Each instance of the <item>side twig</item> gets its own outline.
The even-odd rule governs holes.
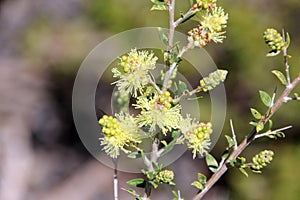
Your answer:
[[[204,188],[201,192],[194,196],[193,200],[199,200],[203,198],[204,196],[211,188],[225,173],[228,169],[227,163],[229,163],[231,159],[236,159],[245,149],[255,138],[256,133],[255,131],[253,135],[253,130],[250,134],[252,139],[249,139],[249,137],[246,137],[230,155],[224,163],[218,170],[216,173],[211,176],[211,177],[206,183]],[[298,75],[293,81],[290,85],[290,86],[285,89],[282,94],[279,98],[274,104],[271,110],[270,117],[281,107],[284,102],[284,100],[298,84],[300,81],[300,72]]]

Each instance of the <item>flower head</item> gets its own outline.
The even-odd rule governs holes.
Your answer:
[[[282,37],[280,33],[276,30],[272,28],[270,28],[265,31],[263,36],[266,44],[271,48],[271,50],[267,56],[270,56],[279,54],[285,45],[285,42],[284,42]]]
[[[192,150],[193,156],[194,159],[199,152],[200,156],[204,156],[209,148],[211,144],[210,136],[213,131],[212,129],[212,125],[210,122],[206,123],[201,122],[201,123],[191,119],[188,115],[187,118],[183,119],[181,123],[180,124],[180,130],[183,132],[184,136],[186,145],[187,144],[188,148]]]
[[[189,41],[194,43],[194,46],[200,46],[202,47],[206,45],[211,41],[213,41],[216,43],[222,43],[224,38],[225,31],[222,30],[227,27],[228,14],[225,14],[225,13],[222,7],[215,7],[209,12],[204,14],[203,19],[200,23],[197,28],[194,28],[188,32],[189,36],[188,39]]]
[[[117,85],[120,91],[126,94],[133,94],[134,97],[136,97],[138,92],[142,93],[143,87],[148,84],[149,76],[148,71],[155,69],[155,65],[158,58],[154,54],[147,51],[138,51],[134,49],[126,56],[121,56],[119,66],[122,68],[113,68],[112,71],[114,75],[112,76],[120,79],[113,83]]]
[[[164,170],[162,171],[161,171],[157,174],[155,178],[158,183],[173,184],[174,174],[174,172],[170,170]]]
[[[252,158],[252,165],[251,167],[252,171],[257,172],[261,172],[260,170],[269,164],[270,164],[273,159],[274,152],[270,150],[265,150],[256,155]]]
[[[149,127],[149,131],[154,132],[157,125],[161,129],[163,134],[165,134],[173,129],[179,128],[179,123],[181,120],[181,113],[180,115],[181,107],[179,104],[175,105],[171,105],[173,100],[168,91],[167,91],[162,95],[154,94],[154,96],[149,98],[142,96],[138,97],[137,104],[134,105],[136,109],[141,109],[141,113],[137,117],[137,121],[140,127]]]
[[[104,137],[100,138],[101,142],[101,146],[104,146],[103,149],[110,157],[115,158],[120,154],[120,148],[123,152],[127,153],[130,153],[130,150],[126,149],[126,147],[135,146],[135,144],[142,142],[139,138],[138,131],[139,129],[133,117],[126,113],[120,113],[115,118],[111,116],[104,115],[99,121],[100,126],[101,126]]]

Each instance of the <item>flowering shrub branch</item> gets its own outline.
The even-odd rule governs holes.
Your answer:
[[[285,88],[281,95],[277,98],[276,89],[271,97],[266,91],[259,91],[260,100],[268,108],[264,115],[254,108],[249,109],[255,119],[249,123],[255,127],[239,144],[236,136],[232,120],[230,122],[232,136],[226,136],[228,145],[219,162],[209,153],[214,126],[211,122],[203,122],[198,119],[191,118],[189,114],[183,116],[180,101],[195,94],[209,92],[225,81],[228,72],[224,70],[217,70],[199,80],[199,85],[189,91],[184,83],[177,83],[174,79],[177,75],[177,70],[181,64],[181,58],[186,52],[198,47],[204,47],[212,42],[222,43],[225,38],[225,29],[227,25],[228,15],[223,8],[217,5],[217,0],[201,0],[191,1],[191,6],[185,14],[175,20],[175,0],[151,0],[153,4],[151,10],[167,11],[169,15],[169,30],[166,43],[167,49],[164,53],[164,60],[167,65],[161,72],[161,77],[152,76],[152,71],[156,69],[158,57],[152,52],[133,49],[127,54],[120,57],[118,66],[112,69],[113,77],[118,79],[114,82],[119,90],[115,94],[120,96],[120,112],[113,116],[104,115],[99,121],[103,134],[100,143],[105,153],[116,162],[122,151],[130,158],[142,157],[146,168],[140,170],[144,174],[144,178],[137,178],[127,182],[130,186],[143,188],[145,193],[139,194],[132,188],[123,189],[130,193],[135,199],[142,200],[150,199],[151,192],[162,184],[175,185],[174,178],[174,172],[159,164],[158,159],[169,152],[173,150],[174,146],[185,144],[191,152],[193,159],[204,156],[209,170],[214,174],[209,178],[200,172],[196,180],[191,184],[201,191],[192,199],[197,200],[203,197],[228,169],[237,168],[248,177],[247,169],[260,174],[262,169],[271,163],[274,154],[273,150],[265,150],[253,156],[250,163],[241,154],[251,143],[262,137],[281,138],[285,136],[282,131],[289,129],[291,125],[273,130],[271,118],[282,105],[292,100],[299,100],[299,95],[290,98],[290,94],[300,81],[300,73],[292,82],[290,76],[287,51],[290,41],[290,37],[284,30],[281,34],[274,29],[267,29],[264,33],[264,40],[271,50],[266,56],[275,56],[283,53],[286,75],[279,70],[271,71],[279,80]],[[178,44],[174,45],[174,38],[175,28],[181,24],[188,21],[195,15],[199,17],[197,27],[192,28],[187,34],[187,45],[180,48]],[[133,102],[132,107],[139,113],[134,115],[127,112],[122,98],[131,97]],[[147,156],[140,146],[145,138],[152,141],[151,153]],[[117,171],[115,168],[115,200],[118,200]],[[173,191],[174,200],[183,200],[179,191]],[[181,84],[181,91],[171,91],[171,87],[177,84]],[[163,140],[167,137],[171,137],[171,141]],[[156,82],[160,77],[162,85]]]

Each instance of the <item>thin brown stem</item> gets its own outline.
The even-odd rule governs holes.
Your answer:
[[[192,199],[195,200],[199,200],[203,198],[204,196],[211,188],[225,173],[228,169],[227,164],[228,163],[233,159],[237,158],[245,149],[255,138],[255,136],[257,133],[252,131],[238,146],[230,155],[220,168],[218,169],[216,173],[212,175],[205,185],[205,188]],[[290,85],[290,87],[286,87],[282,94],[279,98],[274,104],[271,110],[269,117],[273,116],[275,113],[282,105],[285,101],[285,99],[298,84],[300,81],[300,72],[298,75],[293,81]],[[251,137],[248,136],[251,135]]]
[[[289,57],[287,53],[287,48],[286,43],[283,48],[283,52],[284,60],[286,75],[287,81],[287,85],[289,86],[291,81],[290,80],[290,76],[289,67],[290,69],[288,62],[288,57]],[[284,29],[282,31],[283,42],[287,43],[286,42],[286,35]]]
[[[177,62],[173,62],[168,71],[166,72],[165,77],[163,84],[163,92],[167,90],[168,84],[169,81],[172,74],[174,70],[177,66],[178,64]],[[189,42],[191,43],[189,43],[181,49],[182,50],[178,53],[177,58],[181,58],[186,51],[193,47],[193,43]]]
[[[194,14],[196,11],[192,9],[189,9],[182,17],[178,19],[174,22],[174,26],[175,28],[182,22]]]
[[[174,22],[175,3],[176,0],[169,0],[168,2],[169,18],[169,27],[168,44],[168,52],[170,53],[173,47],[174,33],[175,29]]]
[[[179,102],[184,98],[188,96],[191,96],[199,92],[200,92],[200,91],[202,87],[200,86],[196,87],[198,88],[192,89],[194,90],[187,92],[189,93],[184,93],[180,96],[172,101],[174,102],[172,103],[178,103]]]
[[[163,93],[156,83],[153,81],[151,77],[150,76],[148,80],[151,85],[156,89],[159,94],[163,94]]]

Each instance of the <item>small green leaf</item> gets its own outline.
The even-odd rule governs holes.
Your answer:
[[[235,144],[235,143],[231,136],[225,135],[226,138],[229,146],[227,147],[232,148]]]
[[[168,10],[168,9],[167,5],[161,4],[163,5],[157,4],[155,4],[155,6],[154,4],[150,10],[153,11],[155,10],[160,11]]]
[[[194,0],[189,0],[190,6],[192,7],[194,2],[192,1]]]
[[[264,105],[266,105],[267,107],[271,107],[270,106],[272,102],[272,100],[269,94],[264,91],[260,90],[259,92],[260,98]]]
[[[267,136],[271,139],[276,139],[276,136],[272,134],[273,135],[269,135]]]
[[[126,191],[130,194],[135,197],[135,200],[142,200],[142,197],[138,195],[137,196],[137,192],[131,188],[126,188],[125,191]]]
[[[170,185],[176,185],[175,182],[171,181],[167,184]]]
[[[168,38],[164,30],[165,29],[163,29],[160,27],[158,27],[159,35],[160,40],[165,44],[163,45],[166,45],[167,47],[168,43]]]
[[[154,162],[152,162],[153,169],[157,172],[161,171],[162,167],[160,166],[158,166],[160,165]]]
[[[184,92],[187,90],[187,86],[185,82],[179,80],[178,84],[179,90],[182,94]]]
[[[264,129],[264,123],[263,122],[259,122],[256,127],[256,132],[258,133]]]
[[[137,178],[135,179],[134,179],[127,181],[127,184],[132,186],[139,187],[145,184],[145,180],[142,178]]]
[[[161,140],[161,143],[165,146],[167,146],[168,145],[166,141],[165,140]]]
[[[241,165],[245,164],[246,160],[246,158],[242,157],[238,157],[237,160],[239,164],[240,165]]]
[[[198,173],[198,180],[201,184],[205,184],[207,180],[207,178],[204,174],[200,173]]]
[[[253,121],[252,121],[250,122],[249,123],[249,124],[255,127],[256,127],[258,123]]]
[[[236,160],[237,159],[233,158],[230,160],[230,164],[233,168],[235,166]]]
[[[178,200],[178,195],[176,191],[172,190],[172,194],[174,195],[175,199],[177,198]]]
[[[154,181],[149,181],[150,184],[155,188],[159,187],[158,186],[158,184]]]
[[[288,48],[290,44],[290,36],[288,32],[286,32],[286,48]]]
[[[262,172],[262,171],[257,169],[251,168],[252,172],[261,174]]]
[[[276,136],[280,138],[285,138],[285,134],[282,132],[278,132],[277,131]]]
[[[244,168],[239,168],[240,172],[243,173],[247,178],[248,176],[248,174]]]
[[[191,185],[196,187],[197,189],[202,190],[204,189],[203,183],[202,185],[199,181],[195,181],[191,183]]]
[[[215,173],[218,167],[218,163],[214,157],[210,154],[208,153],[206,156],[206,161],[207,165],[211,172],[212,171],[214,173]]]
[[[279,80],[282,84],[286,86],[287,85],[287,81],[285,76],[281,71],[277,70],[273,70],[272,72]]]
[[[250,110],[252,114],[255,119],[261,119],[262,115],[261,116],[260,112],[253,108],[250,108]]]
[[[182,133],[179,131],[174,130],[176,131],[172,131],[172,138],[176,138]]]
[[[225,150],[222,155],[222,159],[225,160],[228,158],[229,154],[229,150]]]
[[[277,55],[282,51],[278,50],[272,50],[265,56],[269,57],[272,57]]]
[[[139,152],[133,152],[129,154],[128,157],[134,159],[141,156]]]
[[[273,125],[273,121],[271,120],[268,121],[269,125],[269,130],[271,130]]]
[[[142,170],[141,169],[142,173],[146,175],[149,180],[150,178],[150,180],[154,178],[154,173],[150,171],[147,171],[143,169]]]

